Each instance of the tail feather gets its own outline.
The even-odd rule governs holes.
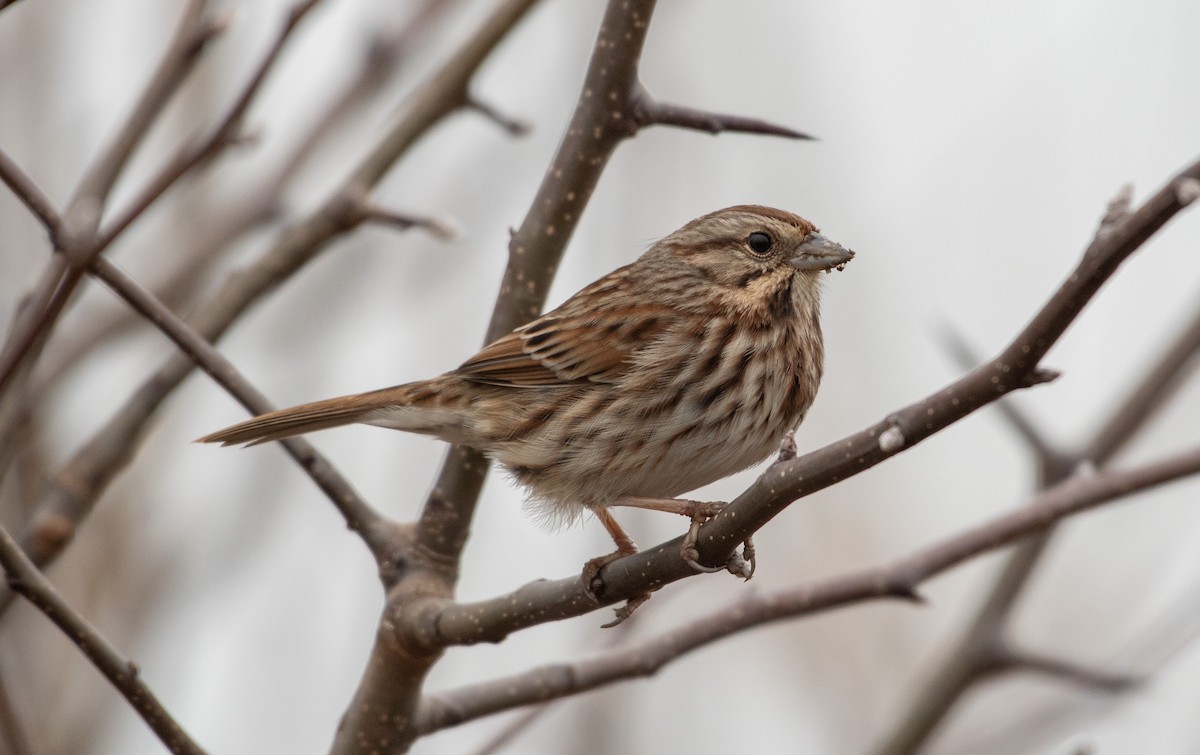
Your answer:
[[[267,413],[197,439],[201,443],[220,443],[224,446],[243,444],[250,446],[283,439],[310,432],[360,422],[369,422],[390,406],[403,405],[410,386],[399,386],[377,391],[323,400]]]

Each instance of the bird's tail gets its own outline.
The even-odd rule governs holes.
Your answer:
[[[267,413],[200,438],[195,442],[208,443],[220,443],[225,446],[240,444],[255,445],[319,430],[355,423],[375,424],[413,432],[441,435],[443,427],[431,417],[425,417],[429,410],[416,405],[429,393],[429,380],[380,390],[319,401]]]

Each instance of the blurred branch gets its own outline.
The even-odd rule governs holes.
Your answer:
[[[206,22],[204,17],[210,0],[189,0],[176,33],[156,71],[127,116],[112,142],[99,155],[82,180],[69,205],[68,214],[83,203],[94,203],[102,212],[113,187],[134,153],[167,105],[179,91],[183,82],[192,71],[209,43],[226,28],[224,22]]]
[[[61,218],[50,200],[4,151],[0,149],[0,178],[14,194],[45,227],[51,239],[57,237],[61,227]]]
[[[996,407],[1009,426],[1040,460],[1050,460],[1060,455],[1043,432],[1028,415],[1024,413],[1016,403],[1010,400],[1002,400],[997,403]],[[967,341],[964,335],[951,324],[947,322],[942,329],[941,335],[942,345],[961,370],[972,370],[979,366],[982,360],[978,353]]]
[[[353,200],[369,187],[424,134],[447,115],[464,106],[466,82],[503,34],[491,38],[470,40],[414,92],[401,110],[401,117],[368,154],[348,180],[313,213],[284,229],[274,244],[254,263],[230,276],[214,296],[188,319],[189,326],[205,340],[215,342],[252,305],[276,289],[340,235],[354,227]],[[173,355],[133,393],[115,414],[78,450],[49,482],[48,490],[21,536],[21,544],[35,564],[43,566],[57,557],[112,480],[129,462],[144,436],[149,419],[192,370],[195,363],[181,355]],[[10,591],[0,591],[0,611],[12,601]],[[397,568],[396,560],[388,558],[380,569],[389,573]],[[509,0],[523,11],[533,0]]]
[[[299,24],[311,10],[324,0],[303,0],[293,4],[288,11],[283,25],[274,42],[264,55],[257,68],[245,84],[233,104],[209,135],[194,146],[184,148],[162,168],[158,175],[151,179],[136,198],[98,235],[96,255],[105,248],[148,209],[168,189],[193,170],[211,159],[241,138],[240,132],[246,111],[259,93],[268,75],[274,67]]]
[[[1037,495],[1028,505],[917,551],[889,565],[856,571],[772,593],[754,594],[653,639],[602,654],[585,661],[547,666],[490,682],[438,693],[423,700],[417,725],[424,734],[503,710],[587,691],[618,680],[650,676],[669,663],[708,644],[756,626],[882,598],[910,599],[922,583],[957,565],[1047,527],[1064,518],[1186,476],[1200,473],[1200,447],[1128,470],[1100,472],[1094,476],[1069,480]],[[532,583],[513,595],[441,612],[442,639],[454,638],[467,643],[500,639],[470,630],[469,621],[486,622],[499,605],[526,605],[546,590],[566,588],[567,579],[555,584]],[[1034,664],[1034,656],[1012,654],[1007,661]],[[1065,674],[1065,665],[1059,664],[1054,670]],[[1050,670],[1051,664],[1042,663],[1043,670]]]
[[[548,699],[543,703],[527,711],[518,717],[475,751],[474,755],[492,755],[503,750],[541,718],[552,710],[557,699]],[[613,627],[605,633],[601,649],[612,650],[621,646],[627,642],[632,629],[638,624],[640,615],[635,613],[626,620]],[[427,704],[428,698],[422,698],[422,708]]]
[[[633,115],[632,120],[640,128],[655,125],[665,125],[690,130],[697,130],[716,135],[727,131],[768,135],[804,140],[814,140],[811,135],[755,118],[711,112],[656,100],[639,81],[633,81],[632,90],[628,96],[630,109]]]
[[[1014,670],[1031,671],[1080,686],[1104,692],[1114,693],[1125,691],[1140,684],[1140,680],[1133,676],[1115,673],[1078,664],[1063,659],[1029,651],[1009,648],[1009,654],[1004,660],[1006,666]]]
[[[1127,445],[1159,412],[1176,394],[1178,390],[1200,364],[1200,307],[1180,331],[1175,339],[1153,366],[1117,405],[1116,409],[1081,452],[1080,456],[1102,466]]]
[[[63,215],[63,222],[50,230],[56,253],[50,260],[26,306],[19,314],[9,338],[0,352],[0,396],[4,392],[20,364],[32,355],[36,356],[78,282],[86,264],[105,248],[94,243],[95,235],[109,192],[128,160],[181,82],[191,71],[208,43],[220,30],[220,26],[202,23],[207,0],[190,0],[167,52],[112,143],[99,156],[85,175]],[[48,214],[34,210],[44,220]]]
[[[1061,742],[1065,732],[1079,730],[1109,714],[1122,699],[1109,694],[1093,695],[1072,694],[1061,698],[1025,715],[1003,730],[1003,735],[981,735],[961,751],[1015,755],[1051,749]],[[1200,636],[1200,583],[1194,583],[1181,593],[1181,597],[1147,625],[1106,663],[1108,667],[1136,669],[1138,678],[1151,678],[1155,672],[1164,668]]]
[[[407,53],[442,15],[460,3],[443,0],[426,0],[404,21],[376,31],[364,46],[361,64],[347,84],[337,88],[337,93],[312,120],[288,153],[278,160],[276,170],[265,175],[256,173],[236,181],[240,191],[223,199],[216,208],[205,213],[196,223],[212,231],[202,237],[180,239],[183,248],[172,258],[184,261],[162,281],[152,285],[157,299],[178,312],[197,296],[197,284],[237,240],[279,216],[286,192],[299,172],[348,120],[379,94],[401,69]],[[67,370],[99,345],[107,343],[140,321],[127,307],[112,314],[91,319],[70,336],[70,343],[60,346],[44,368],[41,389],[54,384]]]
[[[528,123],[500,112],[497,108],[476,98],[471,98],[468,105],[474,110],[514,137],[522,136],[528,133],[531,127]]]
[[[9,690],[9,685],[6,681],[4,670],[0,667],[0,750],[11,755],[33,755],[33,750]]]
[[[167,336],[191,359],[253,414],[266,413],[274,408],[267,398],[239,373],[235,367],[201,336],[107,259],[101,258],[95,262],[93,274]],[[346,520],[347,526],[361,537],[374,552],[382,550],[391,535],[378,513],[371,508],[325,458],[300,437],[284,441],[285,449],[335,505]]]
[[[6,571],[10,588],[25,597],[66,635],[128,701],[171,752],[203,755],[203,751],[173,718],[142,680],[137,665],[125,658],[81,616],[65,602],[49,582],[30,561],[6,529],[0,526],[0,562]]]
[[[983,650],[992,637],[1001,635],[1050,542],[1055,529],[1049,528],[1024,542],[1008,557],[986,600],[955,648],[948,652],[907,711],[900,718],[896,729],[885,737],[878,751],[879,755],[909,755],[920,748],[967,690],[988,676],[989,668]],[[1039,468],[1039,489],[1045,489],[1066,479],[1080,459],[1103,467],[1120,449],[1124,448],[1170,399],[1195,363],[1200,346],[1200,309],[1189,324],[1134,388],[1130,390],[1083,451],[1074,454],[1055,448],[1011,402],[1000,402],[1007,419],[1034,452]],[[1125,185],[1109,204],[1097,230],[1095,244],[1116,232],[1131,216],[1132,188]],[[964,342],[951,333],[950,346],[960,359],[972,358]]]
[[[348,199],[349,205],[347,209],[348,216],[353,224],[374,223],[395,228],[403,231],[419,227],[440,240],[449,241],[458,237],[461,233],[459,226],[453,219],[414,215],[386,208],[376,203],[365,195]]]

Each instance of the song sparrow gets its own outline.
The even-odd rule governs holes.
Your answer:
[[[506,467],[548,514],[567,520],[590,508],[617,542],[617,556],[636,549],[606,507],[628,505],[695,515],[696,505],[672,498],[748,467],[766,458],[803,418],[816,394],[823,367],[823,344],[819,321],[819,273],[842,267],[854,253],[821,236],[810,222],[788,212],[761,206],[734,206],[697,218],[650,247],[638,260],[599,279],[556,308],[489,345],[458,368],[436,378],[271,412],[209,435],[200,441],[255,444],[349,423],[363,423],[430,435],[480,449]],[[694,528],[684,556],[694,564]]]

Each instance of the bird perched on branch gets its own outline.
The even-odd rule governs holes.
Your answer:
[[[482,450],[508,469],[544,514],[567,521],[590,509],[605,526],[618,548],[611,556],[589,562],[594,569],[637,548],[607,509],[620,505],[669,511],[694,517],[682,554],[696,569],[695,530],[713,506],[674,497],[759,463],[802,421],[816,394],[823,370],[823,343],[819,320],[820,273],[842,268],[854,254],[820,234],[813,224],[789,212],[760,206],[734,206],[697,218],[651,246],[638,260],[597,280],[551,311],[495,341],[454,370],[428,380],[306,404],[262,415],[202,438],[203,442],[256,444],[355,422],[430,435]]]

